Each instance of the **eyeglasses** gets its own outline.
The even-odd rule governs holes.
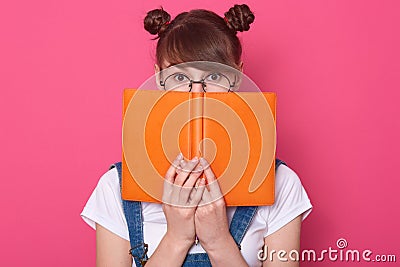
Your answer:
[[[171,90],[178,91],[186,91],[191,92],[194,83],[201,84],[204,92],[227,92],[232,91],[236,84],[236,75],[232,84],[230,80],[225,74],[214,72],[209,74],[202,79],[198,80],[194,80],[190,78],[187,74],[180,72],[169,74],[164,80],[160,80],[160,85],[163,89],[167,91]]]

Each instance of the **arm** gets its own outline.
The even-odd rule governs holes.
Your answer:
[[[203,196],[199,206],[196,211],[195,220],[196,232],[202,246],[206,251],[210,259],[212,266],[248,266],[229,231],[229,227],[226,212],[226,206],[219,186],[214,174],[209,166],[209,163],[202,157],[200,161],[209,185],[209,190],[204,190]]]
[[[96,266],[99,267],[132,267],[132,259],[129,253],[130,247],[129,241],[126,240],[116,235],[100,225],[96,223]]]
[[[201,174],[200,167],[195,168],[198,163],[196,158],[183,165],[181,161],[183,157],[179,155],[170,167],[166,174],[163,191],[163,209],[167,222],[167,231],[157,248],[146,264],[146,267],[159,266],[161,262],[163,267],[181,266],[185,259],[188,251],[193,244],[195,239],[195,233],[194,216],[196,208],[201,199],[205,187],[205,183],[204,179],[198,179]],[[184,166],[183,170],[177,170],[177,166]]]
[[[299,215],[294,219],[278,230],[270,235],[264,238],[265,245],[268,249],[263,249],[268,253],[267,258],[263,263],[263,267],[298,267],[300,262],[291,260],[289,256],[296,257],[293,253],[290,255],[290,251],[294,250],[298,251],[300,256],[300,241],[301,219],[302,215]],[[283,259],[287,259],[287,261],[281,261],[278,257],[278,253],[281,249],[287,253],[279,257]],[[270,252],[275,251],[274,254]],[[271,258],[271,253],[272,255],[272,261]]]
[[[100,225],[96,223],[96,267],[132,267],[132,257],[129,253],[130,247],[130,242],[116,235]],[[162,240],[152,256],[146,264],[146,266],[159,266],[160,261],[165,266],[180,266],[182,263],[191,244],[182,243],[180,239],[175,241],[173,237],[166,235]]]
[[[206,250],[210,259],[212,266],[233,266],[237,267],[241,266],[246,267],[248,266],[236,244],[232,237],[231,237],[219,246],[214,248],[209,248]]]
[[[181,266],[186,256],[189,249],[194,241],[188,242],[184,240],[179,240],[172,236],[167,233],[163,238],[157,247],[155,251],[146,263],[146,267],[156,266],[160,266],[160,263],[162,263],[162,266]]]

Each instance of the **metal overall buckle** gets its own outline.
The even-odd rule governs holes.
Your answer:
[[[129,254],[138,259],[140,262],[142,266],[145,266],[148,260],[147,251],[148,253],[148,244],[144,243],[137,245],[133,247],[129,250]],[[136,249],[143,246],[144,251],[142,255],[134,255],[133,252]]]

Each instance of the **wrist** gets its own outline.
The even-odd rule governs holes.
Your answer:
[[[167,231],[167,232],[164,237],[165,241],[177,250],[179,250],[179,252],[187,252],[194,243],[195,239],[195,237],[191,238],[193,239],[187,238],[177,238],[176,235],[173,234]]]
[[[208,252],[206,253],[218,253],[218,251],[223,250],[231,249],[233,250],[237,249],[239,250],[238,246],[230,233],[228,232],[229,233],[223,235],[219,235],[217,239],[213,240],[212,242],[202,243],[201,243],[203,248]]]
[[[244,260],[239,247],[236,243],[232,236],[229,233],[229,236],[220,239],[214,243],[210,245],[205,248],[203,247],[206,251],[208,255],[213,266],[232,266],[233,263],[235,267],[236,266],[247,266]]]
[[[189,241],[185,241],[177,239],[173,234],[167,232],[164,236],[154,252],[146,264],[146,266],[160,266],[160,262],[163,262],[162,266],[182,266],[185,258],[191,245],[190,245]]]

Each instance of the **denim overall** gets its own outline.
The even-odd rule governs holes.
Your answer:
[[[144,243],[143,230],[143,222],[141,206],[141,202],[137,201],[122,200],[123,208],[128,226],[131,248],[130,253],[133,257],[137,267],[143,267],[148,259],[147,253],[148,249],[148,245]],[[238,206],[233,216],[229,229],[231,234],[240,250],[241,248],[240,244],[257,210],[257,206]],[[187,254],[182,266],[185,267],[212,267],[207,253],[196,253],[194,254]],[[118,172],[120,183],[121,185],[121,162],[118,162],[110,166],[110,169],[116,167]],[[275,165],[275,170],[282,164],[287,165],[282,161],[276,158]]]

